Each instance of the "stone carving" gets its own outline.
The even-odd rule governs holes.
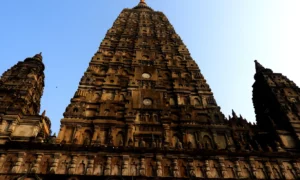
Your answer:
[[[161,161],[158,160],[156,163],[156,174],[159,178],[160,177],[163,175],[162,170],[162,166]]]
[[[183,146],[181,141],[177,138],[176,147],[176,148],[181,150],[182,148],[183,150]]]
[[[130,172],[131,177],[132,176],[136,176],[137,174],[137,166],[134,161],[131,165]]]
[[[193,161],[189,161],[188,164],[188,173],[190,177],[196,177],[196,174],[194,165]]]
[[[141,138],[139,143],[139,147],[143,148],[146,147],[146,144],[144,140],[142,139],[144,138]]]
[[[173,159],[173,170],[172,171],[173,177],[180,177],[178,164],[178,160],[177,159]]]
[[[73,155],[71,159],[70,166],[69,164],[68,170],[68,174],[75,174],[77,160],[78,156],[74,155]]]
[[[209,164],[209,160],[205,160],[205,174],[207,178],[212,178],[211,169],[210,165]]]
[[[39,171],[40,162],[41,162],[43,154],[38,154],[37,153],[36,158],[31,169],[31,172],[34,173],[38,173]]]
[[[25,153],[18,153],[17,157],[18,155],[18,157],[12,168],[11,172],[14,173],[19,173],[20,168],[22,163],[24,159]]]
[[[50,131],[51,123],[45,112],[40,115],[40,103],[44,85],[44,65],[40,54],[26,59],[3,73],[0,80],[0,148],[0,179],[31,179],[40,174],[47,179],[49,173],[53,179],[59,176],[72,175],[71,179],[82,178],[87,179],[91,176],[133,176],[152,176],[180,179],[189,178],[272,179],[299,179],[299,148],[298,121],[300,114],[300,92],[298,87],[286,77],[262,66],[256,61],[255,82],[253,86],[253,102],[257,119],[257,124],[247,122],[247,120],[233,112],[231,117],[225,118],[215,100],[210,88],[188,50],[164,14],[155,11],[148,6],[145,1],[141,1],[137,6],[131,9],[124,9],[108,32],[80,81],[80,85],[67,108],[61,121],[61,128],[57,139],[53,138]],[[182,132],[188,130],[190,134]]]
[[[140,176],[145,176],[146,175],[146,171],[145,167],[146,169],[145,158],[141,158],[140,160],[139,173]]]
[[[111,157],[107,157],[106,164],[104,170],[104,175],[106,176],[111,175],[111,170],[112,162],[112,158]]]
[[[237,178],[243,178],[242,173],[241,166],[240,168],[239,160],[236,160],[234,165],[237,176]]]
[[[88,160],[86,171],[87,176],[88,175],[92,175],[93,174],[94,166],[94,156],[90,156],[89,155]]]
[[[123,156],[122,167],[122,175],[125,176],[129,175],[129,157],[127,156]]]

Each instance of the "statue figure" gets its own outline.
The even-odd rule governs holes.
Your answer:
[[[119,146],[123,146],[123,138],[121,138],[119,142]]]
[[[108,144],[109,146],[113,146],[113,142],[112,129],[110,128],[108,132],[108,137],[107,135],[108,139]]]
[[[90,143],[90,139],[87,137],[85,137],[83,144],[84,146],[88,146]]]
[[[139,147],[143,147],[142,148],[146,147],[146,144],[144,140],[142,139],[144,138],[141,138],[139,143]]]
[[[181,142],[178,138],[176,144],[176,148],[181,150],[182,148],[183,150],[183,147]]]
[[[100,144],[101,146],[101,140],[98,134],[96,138],[95,144],[99,146]]]
[[[205,148],[210,150],[211,148],[209,141],[206,141],[205,144]]]

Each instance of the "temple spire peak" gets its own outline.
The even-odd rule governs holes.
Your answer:
[[[266,69],[256,60],[253,62],[255,62],[255,66],[256,72],[259,72]]]
[[[152,9],[147,5],[146,0],[140,0],[139,4],[135,7],[133,8],[136,9],[143,9],[143,10],[147,9],[152,11]]]

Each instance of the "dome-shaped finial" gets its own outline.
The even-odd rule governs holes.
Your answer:
[[[36,54],[33,58],[34,59],[38,59],[36,60],[42,61],[43,57],[42,56],[42,52],[38,53],[40,54]]]
[[[145,3],[145,0],[140,0],[140,3]]]

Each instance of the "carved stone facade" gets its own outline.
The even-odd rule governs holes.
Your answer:
[[[88,179],[238,179],[300,179],[299,143],[300,131],[300,90],[296,85],[281,74],[275,73],[256,62],[255,82],[253,86],[253,100],[257,118],[257,125],[249,123],[242,116],[238,117],[234,111],[229,118],[225,118],[217,104],[209,87],[195,62],[190,55],[189,51],[163,13],[153,10],[142,0],[137,6],[131,9],[124,9],[109,30],[80,81],[79,87],[67,108],[61,121],[61,128],[57,137],[51,134],[50,128],[51,124],[45,113],[39,115],[41,98],[44,85],[44,67],[41,54],[26,59],[5,72],[0,80],[0,118],[1,122],[0,139],[0,179],[67,179],[71,180]]]

